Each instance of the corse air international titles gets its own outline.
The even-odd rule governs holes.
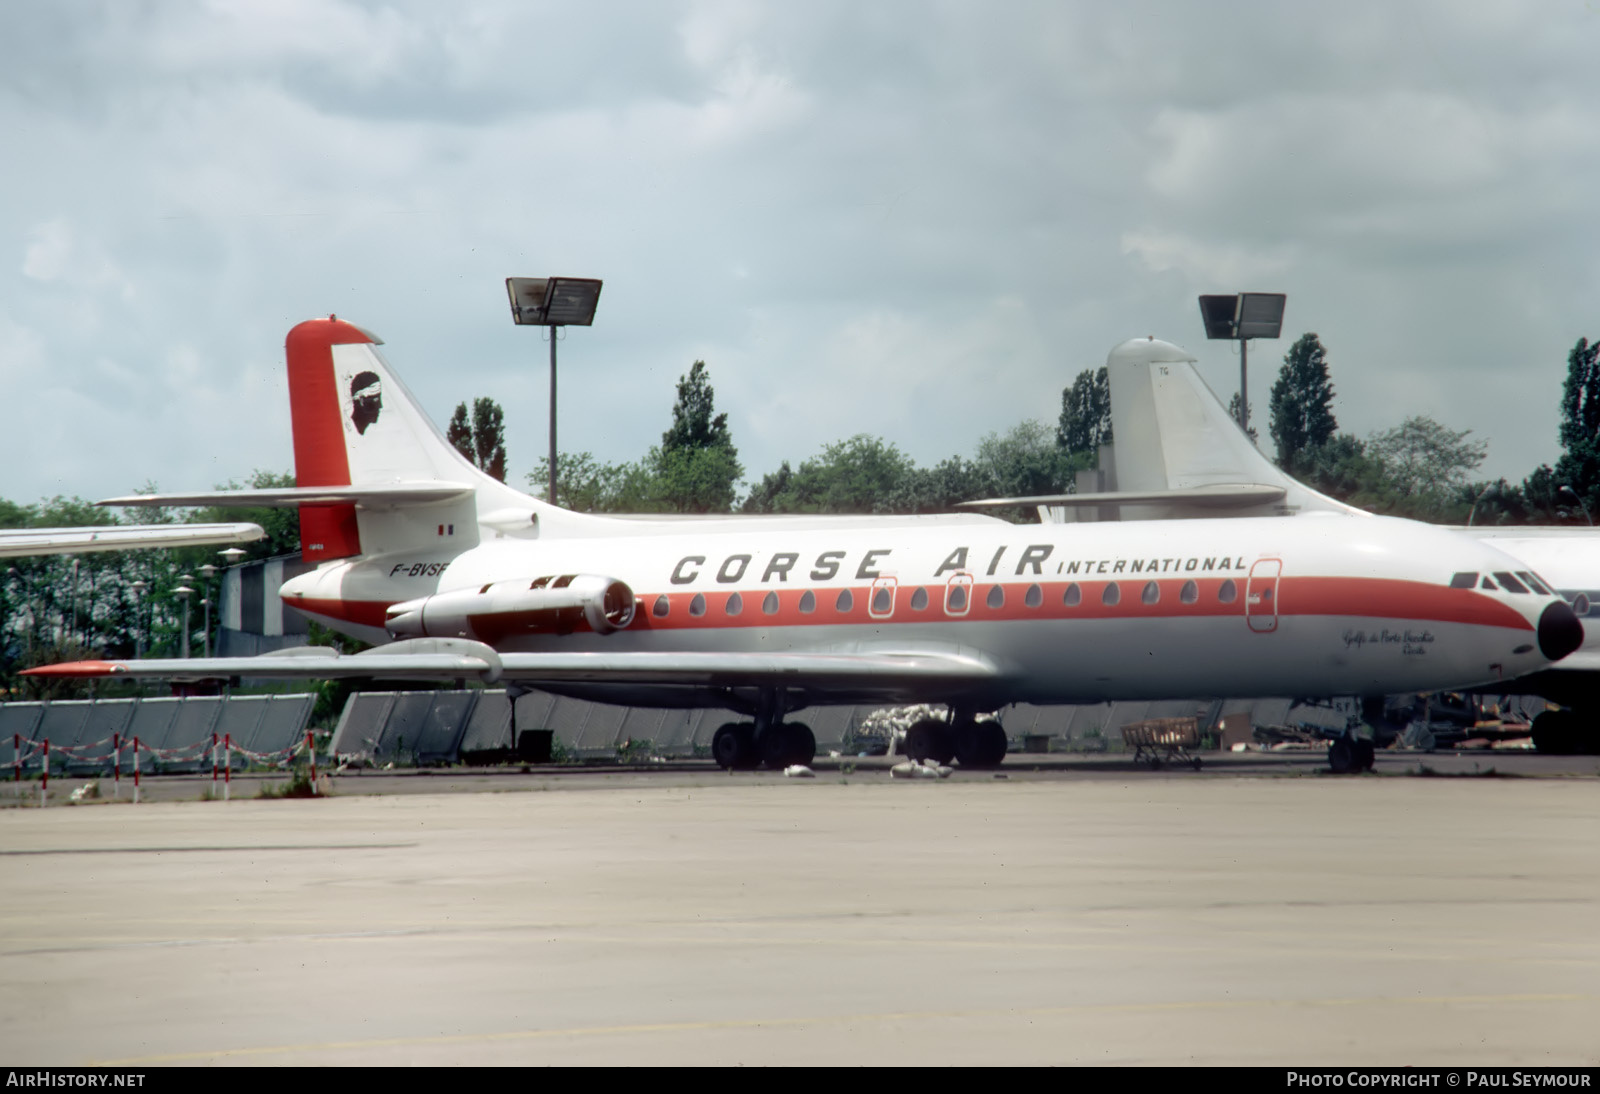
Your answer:
[[[380,644],[353,656],[317,648],[248,658],[80,662],[34,670],[46,674],[201,679],[327,677],[481,680],[642,707],[722,706],[743,716],[715,732],[713,755],[727,769],[810,762],[814,736],[793,714],[807,706],[884,701],[946,704],[951,715],[914,726],[907,745],[913,756],[980,767],[999,763],[1007,748],[1003,729],[974,716],[1019,701],[1041,704],[1214,696],[1369,695],[1491,684],[1542,669],[1579,647],[1584,631],[1570,607],[1517,562],[1487,544],[1415,522],[1333,512],[1312,515],[1020,525],[982,516],[639,519],[572,513],[516,491],[478,471],[441,436],[379,352],[377,338],[334,316],[298,324],[286,341],[297,488],[110,499],[106,505],[299,505],[304,558],[318,567],[283,584],[282,600],[343,633]],[[1479,578],[1518,571],[1528,579],[1524,593]],[[1169,345],[1127,342],[1116,354],[1161,353]]]

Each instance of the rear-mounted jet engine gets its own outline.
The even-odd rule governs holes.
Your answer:
[[[385,627],[394,638],[459,637],[490,643],[515,634],[551,633],[564,634],[577,630],[584,621],[597,634],[607,634],[626,628],[634,617],[636,601],[631,589],[621,581],[597,575],[566,575],[486,584],[477,588],[456,590],[395,604],[387,610]]]

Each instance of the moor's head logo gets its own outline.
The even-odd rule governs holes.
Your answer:
[[[359,433],[364,434],[368,426],[376,422],[381,410],[381,385],[379,376],[371,371],[364,371],[355,375],[350,384],[352,407],[351,420]]]

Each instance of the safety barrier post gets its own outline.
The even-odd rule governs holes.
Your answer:
[[[224,761],[225,765],[224,784],[224,801],[230,800],[231,782],[231,732],[224,736]]]
[[[113,800],[120,800],[120,774],[121,770],[120,757],[121,742],[120,733],[113,732],[113,741],[114,781]]]
[[[218,753],[218,735],[213,731],[211,744],[212,776],[212,796],[215,797],[215,792],[217,788],[219,760]]]
[[[306,741],[308,752],[312,795],[316,797],[318,793],[313,731],[306,730]]]
[[[140,748],[140,738],[136,735],[133,739],[133,770],[134,782],[133,803],[138,804],[140,800],[140,787],[141,789],[139,756]]]
[[[50,741],[46,737],[43,743],[42,764],[42,776],[40,796],[40,806],[45,807],[48,788]]]
[[[13,737],[14,753],[14,781],[20,784],[22,765],[21,738],[19,733],[14,733]]]

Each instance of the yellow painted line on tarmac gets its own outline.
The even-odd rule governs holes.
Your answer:
[[[86,1066],[107,1067],[155,1066],[190,1062],[369,1049],[499,1043],[602,1036],[626,1036],[941,1020],[1038,1018],[1096,1014],[1263,1010],[1270,1009],[1401,1006],[1439,1006],[1600,1003],[1600,994],[1520,994],[1441,996],[1341,998],[1302,1000],[1231,1000],[1109,1004],[1081,1004],[1050,1007],[906,1012],[891,1012],[785,1018],[715,1020],[581,1027],[484,1033],[390,1038],[252,1047],[154,1055],[92,1062]]]

